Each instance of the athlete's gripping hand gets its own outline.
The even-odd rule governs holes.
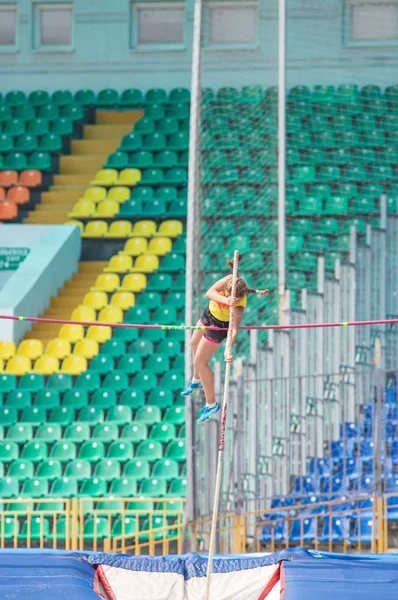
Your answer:
[[[226,363],[231,364],[233,361],[234,355],[233,357],[232,353],[225,350],[224,356],[225,360]]]
[[[234,296],[228,296],[230,297],[226,297],[224,301],[225,304],[231,307],[235,305],[237,300],[236,299]]]
[[[261,296],[265,296],[269,294],[269,290],[267,289],[263,290],[258,290],[258,292]]]

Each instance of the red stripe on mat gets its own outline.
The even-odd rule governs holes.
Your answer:
[[[108,596],[108,600],[117,600],[116,596],[106,576],[103,568],[102,565],[98,565],[100,566],[97,566],[97,570],[98,576]]]
[[[260,595],[258,599],[259,600],[265,600],[265,599],[275,586],[281,579],[281,563],[279,563],[277,568],[274,573],[270,579],[267,583],[264,589]]]

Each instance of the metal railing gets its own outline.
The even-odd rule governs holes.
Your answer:
[[[47,548],[71,550],[95,550],[133,552],[138,555],[142,553],[153,555],[173,553],[182,551],[182,530],[184,514],[185,498],[152,497],[148,498],[57,498],[18,498],[2,499],[2,509],[0,513],[0,548]],[[152,508],[158,504],[162,504],[160,508]]]

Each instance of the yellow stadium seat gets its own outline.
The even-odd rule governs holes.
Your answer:
[[[97,291],[112,292],[117,290],[120,286],[120,280],[118,275],[113,273],[104,273],[99,275],[96,279],[95,284],[91,291]]]
[[[148,252],[159,256],[163,256],[169,253],[172,249],[172,242],[170,238],[166,237],[157,237],[159,238],[154,238],[150,240],[148,248]]]
[[[144,273],[151,273],[159,268],[159,259],[157,255],[151,254],[142,254],[136,258],[134,266],[132,270],[133,272]]]
[[[59,371],[59,361],[58,357],[45,354],[36,360],[34,366],[33,371],[39,373],[43,375],[50,375]]]
[[[43,344],[41,340],[33,339],[28,339],[21,341],[18,347],[17,354],[28,357],[32,360],[36,360],[37,358],[43,354]]]
[[[83,305],[93,307],[96,311],[101,309],[108,304],[108,298],[106,293],[102,291],[93,291],[85,294],[83,301]]]
[[[118,171],[114,169],[100,169],[96,174],[95,179],[90,182],[90,184],[96,186],[96,185],[101,186],[111,186],[115,184],[117,180],[118,176]]]
[[[97,340],[87,339],[88,338],[81,340],[75,344],[74,348],[73,353],[83,356],[88,359],[91,359],[99,353],[99,348]]]
[[[46,350],[46,354],[50,357],[54,357],[58,359],[62,359],[71,353],[71,344],[69,340],[60,337],[52,340],[48,343]],[[75,327],[81,327],[79,326],[72,326]],[[68,327],[67,325],[63,327]]]
[[[96,205],[92,200],[82,199],[77,202],[74,206],[72,210],[67,216],[72,218],[75,217],[81,218],[84,217],[90,217],[95,214]]]
[[[65,225],[73,225],[79,227],[80,231],[83,232],[84,228],[84,224],[80,221],[72,219],[71,219],[67,221],[66,220]]]
[[[0,358],[7,360],[16,354],[16,346],[14,342],[12,341],[0,341]]]
[[[112,257],[109,262],[107,267],[105,267],[104,272],[124,273],[128,272],[132,269],[133,265],[132,256],[119,254]]]
[[[103,200],[107,197],[107,192],[106,188],[98,186],[93,186],[95,187],[90,187],[85,190],[84,193],[83,198],[91,200],[97,203]]]
[[[71,315],[71,321],[96,321],[96,311],[92,307],[88,306],[81,305],[74,309]]]
[[[71,375],[79,375],[87,370],[87,362],[86,357],[74,354],[65,358],[62,364],[61,371],[67,373]]]
[[[68,324],[63,324],[59,332],[59,338],[66,339],[72,344],[84,338],[84,329],[82,325]]]
[[[147,285],[147,279],[145,275],[141,273],[136,273],[132,274],[129,274],[124,277],[121,285],[120,290],[126,291],[137,292],[141,292]]]
[[[117,292],[112,295],[110,302],[110,305],[115,306],[119,306],[123,310],[127,310],[135,305],[135,295],[131,292]]]
[[[110,189],[108,195],[108,200],[110,200],[120,203],[118,204],[123,203],[130,198],[131,194],[130,189],[127,187],[122,186],[118,186]]]
[[[127,254],[131,256],[138,256],[141,254],[146,252],[148,247],[148,239],[141,237],[132,237],[127,240],[123,250],[121,253],[123,254]]]
[[[4,368],[4,361],[1,357],[0,359],[0,372],[3,372]]]
[[[23,375],[31,371],[31,362],[29,358],[25,356],[19,356],[17,355],[10,358],[7,363],[6,368],[6,373],[7,373],[19,376]]]
[[[159,227],[158,231],[154,235],[174,238],[180,236],[183,231],[183,225],[180,221],[174,220],[168,220],[162,222]]]
[[[123,312],[121,308],[117,306],[107,306],[100,311],[98,318],[99,322],[112,323],[121,323],[123,320]]]
[[[90,326],[87,331],[87,339],[95,340],[99,343],[103,343],[112,337],[112,331],[111,327],[107,326]]]
[[[97,206],[96,212],[95,214],[101,217],[112,217],[116,215],[119,211],[119,204],[114,201],[106,199],[100,202]]]
[[[104,221],[94,220],[87,223],[83,233],[83,237],[104,237],[108,230],[108,224]]]
[[[142,176],[140,169],[128,168],[130,169],[124,169],[120,171],[119,176],[117,182],[120,185],[135,185],[141,180]]]
[[[132,233],[132,224],[128,221],[113,221],[110,225],[108,232],[104,237],[120,237],[124,238],[126,237],[130,237]]]
[[[143,237],[150,238],[155,235],[157,227],[155,221],[146,220],[142,220],[144,221],[139,221],[134,224],[133,230],[131,235],[137,237]]]

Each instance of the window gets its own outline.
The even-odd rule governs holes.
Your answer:
[[[207,6],[207,44],[216,46],[230,45],[252,45],[256,43],[257,37],[257,3],[213,3],[209,2]]]
[[[173,3],[139,4],[133,3],[133,9],[132,13],[134,37],[133,42],[133,46],[151,46],[162,45],[181,46],[184,41],[184,6],[181,4]]]
[[[373,0],[366,2],[362,0],[348,0],[346,9],[347,13],[347,25],[346,32],[348,40],[347,41],[353,45],[362,45],[365,43],[373,45],[387,43],[393,41],[395,44],[398,39],[398,0]]]
[[[0,51],[2,46],[15,46],[16,42],[17,5],[0,5]]]
[[[35,25],[35,48],[41,48],[52,47],[67,48],[72,45],[72,25],[73,19],[72,4],[40,4],[35,6]]]

